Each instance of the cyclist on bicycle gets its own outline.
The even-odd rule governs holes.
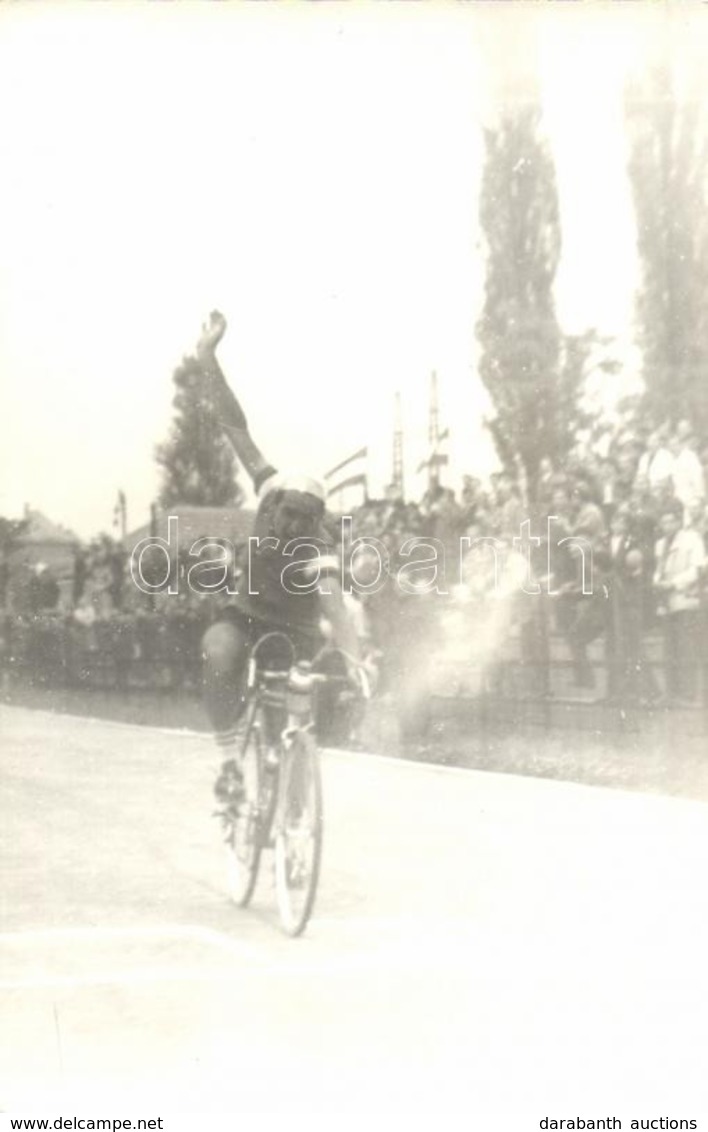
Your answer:
[[[243,409],[227,383],[214,353],[227,328],[224,316],[214,311],[202,329],[196,353],[204,379],[209,385],[221,426],[252,481],[258,497],[253,533],[258,542],[251,542],[246,590],[233,597],[205,634],[202,642],[206,707],[223,762],[215,790],[218,800],[226,803],[241,789],[241,773],[237,758],[237,724],[244,705],[245,678],[250,650],[255,641],[269,631],[288,635],[299,659],[310,659],[322,644],[323,620],[327,623],[333,644],[352,657],[358,658],[357,636],[342,599],[339,560],[323,522],[325,515],[325,491],[317,480],[301,475],[281,474],[268,463],[252,439]]]

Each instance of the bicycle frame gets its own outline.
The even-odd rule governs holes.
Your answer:
[[[309,678],[312,682],[307,690],[295,693],[290,690],[288,684],[292,677],[292,671],[283,673],[265,672],[266,684],[255,685],[250,718],[247,725],[247,739],[256,723],[259,709],[263,712],[266,732],[264,744],[260,747],[260,758],[271,752],[277,761],[267,769],[275,778],[276,806],[267,813],[258,816],[268,822],[261,829],[263,844],[269,843],[272,833],[282,827],[293,770],[291,753],[300,735],[312,733],[314,729],[313,706],[313,694],[315,686],[326,681],[328,677],[313,673]],[[285,725],[279,729],[276,742],[273,735],[274,727],[268,717],[270,713],[285,713]]]
[[[344,673],[334,675],[313,671],[310,663],[296,660],[294,647],[284,633],[267,633],[255,643],[249,657],[245,695],[245,732],[242,749],[246,802],[233,815],[228,844],[237,864],[233,898],[242,908],[250,901],[257,879],[261,850],[274,848],[276,894],[282,927],[292,936],[302,933],[310,917],[318,884],[322,845],[322,784],[318,745],[313,735],[315,727],[315,690],[319,686],[349,683]],[[270,669],[259,663],[269,644],[275,640],[287,642],[289,665]],[[326,654],[339,652],[328,647],[317,654],[313,664]],[[236,839],[237,829],[243,830],[244,839]]]

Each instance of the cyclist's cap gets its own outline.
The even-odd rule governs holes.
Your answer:
[[[323,484],[315,478],[301,474],[277,474],[268,478],[263,485],[260,494],[262,500],[273,492],[281,492],[287,497],[286,502],[293,504],[298,504],[308,503],[312,500],[316,501],[321,509],[325,504],[326,496]],[[307,500],[302,500],[303,495],[310,498]]]

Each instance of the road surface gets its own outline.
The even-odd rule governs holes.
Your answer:
[[[251,910],[237,910],[226,899],[217,824],[209,816],[216,758],[206,737],[3,706],[0,710],[2,825],[0,972],[0,1109],[58,1111],[203,1111],[484,1112],[511,1106],[529,1114],[530,1128],[544,1115],[590,1114],[632,1104],[636,1115],[694,1117],[708,1113],[708,807],[702,803],[332,752],[324,755],[326,833],[322,880],[314,918],[305,937],[294,942],[279,933],[268,860]]]

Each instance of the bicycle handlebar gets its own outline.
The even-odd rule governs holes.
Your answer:
[[[351,683],[349,676],[321,673],[312,671],[324,658],[337,653],[357,675],[359,682],[358,690],[366,701],[371,698],[371,686],[369,676],[365,667],[360,660],[342,648],[327,644],[318,651],[311,662],[296,662],[294,648],[290,639],[286,634],[279,632],[269,632],[259,639],[251,650],[248,684],[252,687],[256,678],[258,653],[267,641],[277,638],[286,640],[292,651],[292,660],[288,669],[278,670],[261,669],[260,675],[264,682],[280,683],[294,685],[297,690],[309,690],[318,684]]]
[[[340,655],[357,674],[359,681],[359,687],[358,689],[365,700],[370,700],[372,693],[371,684],[369,674],[366,667],[361,660],[351,654],[341,647],[329,645],[325,645],[316,655],[312,663],[313,667],[322,658],[333,653]],[[350,681],[345,679],[348,684]]]

